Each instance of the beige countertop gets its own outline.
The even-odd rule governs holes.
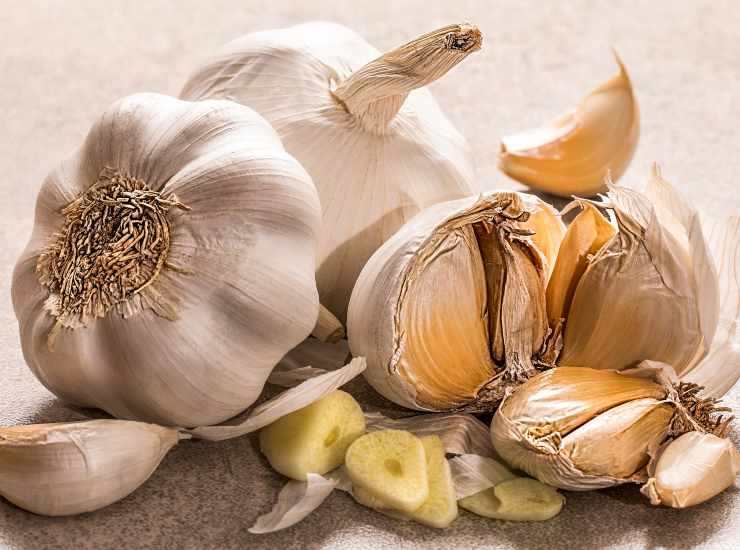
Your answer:
[[[581,96],[616,70],[609,48],[615,45],[630,71],[642,110],[642,135],[637,153],[622,183],[640,185],[653,161],[661,162],[665,174],[705,212],[740,214],[740,100],[740,4],[732,1],[572,1],[568,2],[508,1],[448,2],[375,0],[371,2],[157,0],[146,2],[2,2],[0,9],[0,176],[0,425],[79,418],[40,386],[24,365],[10,299],[10,278],[14,263],[30,233],[35,195],[46,173],[80,144],[92,120],[115,99],[141,90],[177,94],[188,72],[221,44],[244,33],[318,19],[333,20],[352,27],[380,49],[396,46],[419,33],[466,19],[478,25],[485,35],[484,48],[431,88],[443,107],[472,144],[481,179],[493,187],[519,187],[495,169],[499,136],[538,124],[574,105]],[[252,536],[247,530],[257,516],[269,509],[284,479],[271,471],[258,453],[251,437],[221,443],[183,442],[165,460],[148,483],[126,499],[100,511],[73,518],[45,518],[26,513],[0,499],[0,547],[16,550],[130,548],[353,548],[623,548],[670,547],[737,548],[740,544],[740,491],[734,487],[708,503],[685,511],[649,507],[634,486],[569,496],[564,512],[551,522],[536,524],[493,522],[464,513],[449,530],[441,532],[412,523],[397,522],[356,505],[346,494],[333,493],[318,511],[293,528],[272,535]],[[348,386],[364,402],[383,404],[360,380]],[[736,386],[727,402],[740,412],[740,392]]]

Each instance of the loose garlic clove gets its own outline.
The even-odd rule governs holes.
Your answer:
[[[429,411],[447,411],[453,409],[492,410],[509,385],[514,385],[535,372],[534,363],[546,352],[548,330],[544,289],[549,268],[548,257],[536,246],[532,232],[544,227],[562,228],[562,223],[548,206],[535,197],[517,193],[492,191],[482,195],[432,206],[408,223],[376,252],[365,266],[352,295],[348,318],[349,343],[353,354],[366,356],[369,364],[365,375],[370,384],[385,397],[405,407]],[[547,245],[551,255],[555,243],[543,240]],[[549,238],[555,239],[565,231],[556,231]]]
[[[343,464],[347,449],[351,443],[365,432],[365,418],[359,405],[351,395],[340,389],[306,407],[282,417],[260,431],[260,448],[274,469],[285,476],[298,480],[305,480],[308,473],[324,474]]]
[[[676,508],[683,508],[695,505],[710,499],[734,484],[736,477],[740,472],[740,455],[730,440],[699,432],[688,432],[667,444],[662,450],[652,468],[651,477],[641,491],[650,498],[652,504],[661,504]]]
[[[95,420],[84,422],[34,425],[0,428],[0,495],[23,509],[39,514],[51,516],[72,515],[96,510],[124,498],[144,483],[154,471],[167,453],[178,441],[180,437],[177,430],[145,423],[115,420]]]
[[[503,138],[499,158],[499,168],[509,176],[531,187],[556,195],[568,197],[573,195],[590,196],[605,190],[605,177],[610,176],[615,182],[624,173],[635,151],[639,136],[639,110],[630,80],[622,61],[615,55],[620,70],[619,74],[598,87],[583,99],[575,109],[544,127]]]
[[[459,506],[480,516],[495,519],[511,521],[546,521],[559,514],[565,502],[565,498],[553,488],[537,481],[532,479],[519,477],[499,483],[495,486],[460,500]]]
[[[348,449],[345,460],[347,472],[354,486],[360,487],[390,508],[409,513],[419,508],[429,496],[429,487],[424,447],[420,439],[408,432],[396,430],[383,430],[364,435],[355,441]]]

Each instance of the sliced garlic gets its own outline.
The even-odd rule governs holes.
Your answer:
[[[532,479],[520,477],[504,481],[491,488],[460,500],[459,506],[480,516],[496,519],[512,521],[546,521],[557,515],[561,510],[566,499],[553,488]]]
[[[499,158],[499,168],[509,176],[534,188],[556,195],[568,197],[574,195],[589,196],[605,190],[605,180],[608,175],[615,181],[624,173],[635,151],[639,136],[639,109],[627,72],[619,57],[615,55],[620,70],[619,74],[595,89],[581,101],[575,109],[543,127],[503,138]]]
[[[71,515],[96,510],[124,498],[144,483],[158,466],[166,454],[181,438],[177,430],[140,422],[113,420],[94,420],[83,422],[33,425],[0,428],[0,495],[22,508],[38,514],[53,516]]]
[[[410,513],[410,517],[417,522],[436,528],[446,528],[457,518],[458,512],[457,501],[449,464],[445,455],[445,449],[441,439],[435,435],[420,438],[425,451],[427,470],[427,477],[429,488],[429,495],[420,507]]]
[[[740,455],[730,440],[698,432],[687,432],[663,447],[651,469],[650,478],[641,491],[650,498],[652,504],[661,504],[676,508],[683,508],[695,505],[710,499],[734,484],[736,477],[740,472]]]
[[[351,395],[341,390],[337,390],[304,408],[284,416],[260,431],[260,447],[273,468],[284,475],[299,480],[305,480],[308,473],[325,474],[343,463],[347,449],[351,443],[365,432],[365,418],[359,405]]]
[[[408,432],[397,430],[383,430],[364,435],[355,441],[348,449],[345,460],[346,470],[354,486],[361,488],[387,506],[403,512],[413,512],[425,502],[429,495],[429,487],[424,447],[420,439]]]

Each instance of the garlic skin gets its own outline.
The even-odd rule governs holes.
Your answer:
[[[96,510],[126,497],[148,479],[171,448],[176,445],[180,437],[177,430],[138,422],[111,420],[95,420],[84,422],[22,426],[0,428],[0,495],[19,507],[38,514],[50,516],[72,515]]]
[[[243,411],[257,399],[272,369],[288,351],[308,336],[317,320],[319,304],[315,283],[315,246],[321,217],[317,193],[307,173],[283,148],[278,136],[264,119],[246,107],[227,101],[186,102],[158,94],[137,94],[116,102],[95,122],[80,150],[48,175],[38,195],[34,232],[13,273],[12,295],[25,360],[38,379],[57,396],[79,406],[101,408],[116,417],[186,427],[216,424]],[[137,196],[151,197],[163,205],[177,200],[184,208],[171,207],[160,215],[156,240],[152,231],[138,231],[138,242],[159,242],[161,235],[169,235],[169,247],[160,255],[161,269],[146,283],[106,309],[98,299],[88,312],[59,312],[61,302],[53,266],[66,265],[54,248],[68,229],[65,213],[95,198],[93,186],[103,190],[117,178],[144,187]],[[107,241],[106,229],[91,236],[104,249],[93,265],[104,266],[118,245]],[[125,216],[124,207],[103,211],[104,202],[97,201],[97,218],[89,215],[86,222],[94,225],[101,215]],[[149,260],[144,253],[134,256],[134,273]],[[82,276],[79,288],[96,281]],[[86,246],[83,241],[77,251],[83,255]]]
[[[548,328],[546,319],[544,286],[549,268],[549,258],[539,251],[535,243],[536,233],[543,227],[557,229],[548,238],[565,233],[562,223],[550,207],[535,197],[519,193],[492,191],[476,196],[431,206],[407,223],[372,256],[361,273],[351,297],[348,319],[348,335],[351,353],[367,357],[366,379],[382,395],[401,406],[424,411],[491,410],[507,386],[524,379],[535,372],[533,361],[546,351]]]
[[[422,36],[384,55],[347,27],[331,23],[314,22],[283,29],[252,33],[227,44],[221,53],[193,73],[180,94],[185,99],[228,98],[255,109],[273,125],[289,153],[295,156],[311,175],[319,191],[323,212],[323,225],[318,247],[317,282],[322,303],[344,323],[350,294],[361,269],[376,249],[421,209],[435,203],[468,196],[478,190],[473,177],[473,164],[468,144],[442,112],[425,85],[437,79],[481,46],[481,33],[473,25],[451,25]]]
[[[503,138],[499,155],[499,168],[510,177],[534,188],[554,195],[569,197],[574,195],[589,196],[606,190],[605,181],[608,175],[616,182],[627,168],[632,158],[639,139],[639,109],[627,71],[615,52],[619,74],[602,84],[584,97],[576,108],[543,127]]]
[[[730,440],[713,435],[697,432],[688,432],[666,444],[660,451],[656,460],[651,465],[650,479],[641,490],[654,505],[661,504],[675,508],[685,508],[708,500],[734,484],[736,477],[740,472],[740,455]]]

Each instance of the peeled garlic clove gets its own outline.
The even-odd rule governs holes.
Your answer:
[[[544,286],[548,270],[546,257],[537,247],[530,235],[532,228],[527,226],[533,214],[541,216],[534,227],[560,227],[563,223],[538,199],[514,192],[492,192],[430,207],[408,223],[378,250],[367,263],[353,291],[348,318],[348,337],[353,354],[367,356],[368,366],[365,375],[370,384],[385,397],[405,407],[430,411],[445,411],[458,408],[492,410],[508,385],[517,383],[535,372],[534,363],[545,350],[548,331]]]
[[[422,505],[409,514],[412,519],[426,525],[437,528],[446,528],[457,518],[458,512],[457,501],[449,464],[446,459],[444,446],[441,439],[435,435],[420,438],[425,451],[429,489],[429,495]]]
[[[740,472],[740,455],[730,440],[713,435],[697,432],[688,432],[667,444],[658,457],[647,483],[641,490],[650,500],[652,504],[661,504],[676,508],[683,508],[695,505],[710,499],[734,484],[736,477]]]
[[[429,496],[429,488],[424,447],[419,438],[408,432],[396,430],[384,430],[367,434],[357,439],[348,449],[345,460],[347,473],[355,486],[361,487],[372,496],[385,503],[389,507],[404,512],[412,512],[420,507]]]
[[[458,502],[461,507],[480,516],[496,519],[512,521],[545,521],[555,516],[561,511],[565,498],[553,488],[532,479],[519,477],[500,483],[494,487],[462,499]]]
[[[145,482],[155,470],[169,450],[179,441],[178,430],[139,422],[112,420],[94,420],[84,422],[22,426],[0,428],[0,494],[14,504],[34,513],[51,516],[72,515],[96,510],[124,498]]]
[[[325,474],[343,463],[347,449],[351,443],[365,432],[365,418],[359,405],[351,395],[341,390],[337,390],[306,407],[282,417],[260,431],[260,447],[273,468],[284,475],[299,480],[305,480],[308,473]]]
[[[618,75],[599,86],[583,99],[575,109],[544,127],[503,138],[499,158],[499,168],[511,177],[534,188],[556,195],[568,197],[574,195],[589,196],[605,190],[605,178],[609,175],[615,182],[624,173],[635,151],[639,136],[639,110],[630,79],[620,59],[615,55],[620,70]]]

